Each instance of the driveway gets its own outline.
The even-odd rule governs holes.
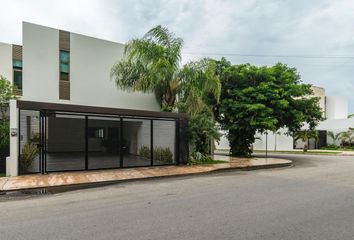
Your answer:
[[[118,184],[97,188],[40,196],[0,197],[0,239],[130,239],[134,240],[147,239],[157,240],[162,239],[212,239],[283,239],[354,239],[354,157],[339,156],[289,155],[280,154],[271,157],[287,157],[293,159],[295,166],[290,168],[244,172],[236,171],[188,177],[173,178]]]

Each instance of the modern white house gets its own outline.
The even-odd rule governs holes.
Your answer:
[[[336,134],[340,132],[347,131],[350,127],[354,127],[354,118],[348,118],[348,100],[340,96],[325,96],[325,89],[320,87],[312,86],[313,95],[320,98],[319,103],[322,110],[325,120],[319,123],[319,124],[316,128],[319,137],[318,142],[311,138],[308,144],[309,148],[314,149],[319,148],[328,144],[339,144],[339,142],[333,143],[333,140],[327,136],[327,132],[331,131]],[[302,149],[305,143],[300,140],[295,142],[293,137],[286,134],[286,129],[280,129],[277,133],[271,132],[264,134],[257,134],[255,143],[253,145],[253,150],[260,150],[283,151],[297,149]],[[223,136],[220,141],[215,143],[217,149],[229,149],[229,143],[225,135],[227,132],[223,132]]]
[[[123,57],[124,45],[83,35],[24,22],[23,26],[22,45],[0,43],[0,74],[17,86],[19,99],[10,102],[10,126],[11,130],[10,155],[7,159],[6,172],[8,176],[31,173],[45,173],[53,171],[82,170],[176,164],[185,162],[188,155],[188,144],[184,143],[182,136],[189,117],[185,114],[160,112],[160,108],[154,94],[123,91],[117,87],[110,77],[111,67]],[[37,146],[38,154],[30,165],[23,162],[26,150],[33,145]]]

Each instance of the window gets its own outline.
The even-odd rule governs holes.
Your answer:
[[[13,82],[17,89],[22,90],[22,60],[19,60],[13,59]]]
[[[13,68],[20,69],[22,69],[22,61],[20,60],[13,59]]]
[[[64,80],[68,81],[69,79],[69,71],[70,57],[70,53],[67,51],[62,51],[61,49],[60,54],[60,80]]]
[[[19,71],[14,69],[13,74],[14,82],[13,80],[15,87],[16,85],[17,89],[22,90],[22,71]]]
[[[101,127],[89,127],[88,130],[88,137],[91,138],[104,138],[105,136],[105,129]]]

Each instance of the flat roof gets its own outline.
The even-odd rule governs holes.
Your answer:
[[[55,103],[41,102],[31,101],[17,100],[17,107],[24,110],[38,110],[36,111],[43,110],[53,111],[68,112],[76,113],[97,114],[112,115],[127,116],[131,116],[151,118],[169,118],[178,119],[189,118],[188,114],[186,113],[165,112],[153,111],[140,110],[130,109],[116,108],[112,108],[93,106],[80,105],[66,104]]]

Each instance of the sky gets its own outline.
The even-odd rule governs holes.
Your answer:
[[[99,0],[0,0],[0,42],[22,44],[21,21],[26,21],[117,42],[124,43],[130,39],[140,37],[151,28],[157,25],[165,26],[185,41],[182,55],[184,62],[204,57],[219,59],[224,55],[233,64],[249,63],[257,65],[271,65],[281,62],[297,68],[304,82],[326,88],[326,94],[346,97],[349,101],[349,112],[354,113],[354,0],[214,0]]]

